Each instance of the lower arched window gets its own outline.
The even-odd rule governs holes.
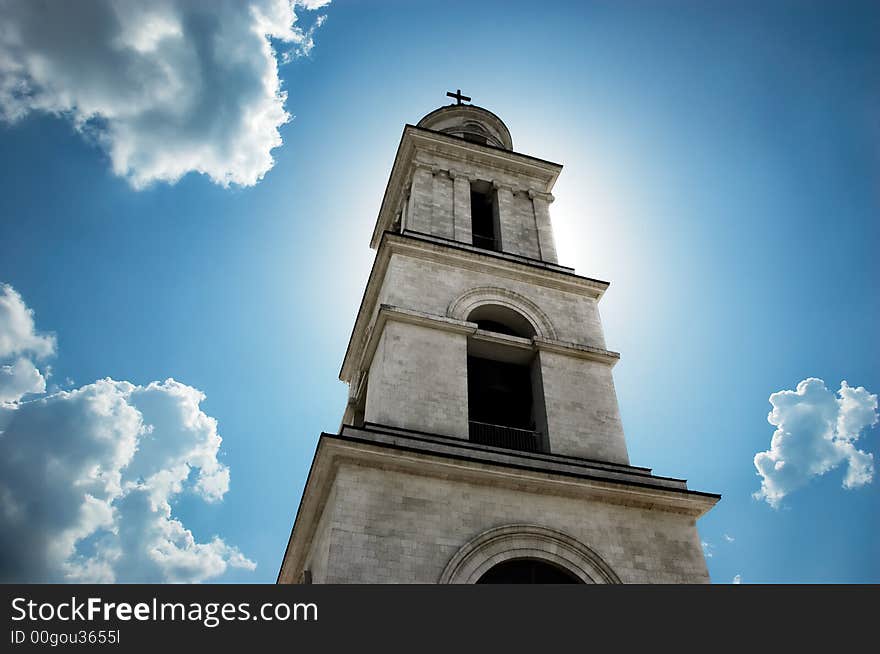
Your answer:
[[[531,452],[547,451],[546,423],[540,363],[530,343],[524,343],[522,339],[531,339],[536,333],[529,320],[511,308],[500,305],[484,304],[471,311],[467,319],[478,326],[479,332],[469,340],[467,366],[469,435],[471,441],[479,444]],[[506,340],[493,335],[513,336],[518,338]]]

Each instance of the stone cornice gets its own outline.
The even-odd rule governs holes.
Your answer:
[[[414,257],[481,272],[488,272],[499,276],[525,281],[529,283],[586,296],[598,301],[610,285],[608,282],[578,275],[570,268],[508,253],[490,251],[465,243],[411,231],[405,234],[385,233],[385,240],[394,251],[407,254]]]
[[[438,316],[385,304],[382,304],[379,309],[374,323],[366,335],[366,342],[358,361],[357,370],[365,370],[371,362],[385,325],[389,321],[394,321],[434,328],[453,333],[460,333],[473,334],[477,329],[477,324],[458,320],[442,316]],[[340,378],[344,378],[341,373]]]
[[[382,304],[377,317],[376,326],[373,331],[380,331],[381,325],[390,320],[434,328],[453,333],[463,333],[470,334],[475,332],[478,328],[476,323],[456,319],[403,308],[387,304]]]
[[[561,170],[561,165],[527,155],[491,146],[476,144],[448,134],[406,124],[400,141],[371,239],[371,247],[378,248],[382,235],[391,226],[407,185],[406,181],[414,166],[426,164],[415,160],[416,150],[430,150],[455,158],[469,161],[503,170],[517,176],[524,176],[532,179],[542,188],[526,188],[521,190],[542,195],[549,194]],[[456,170],[457,175],[467,176],[463,170]]]
[[[403,435],[344,427],[342,434],[322,434],[313,461],[278,577],[279,582],[294,583],[301,572],[340,465],[348,463],[424,476],[461,481],[495,488],[528,489],[532,493],[571,497],[688,515],[695,519],[711,509],[720,499],[719,495],[688,490],[685,482],[641,474],[616,474],[597,469],[578,471],[563,464],[543,465],[514,451],[492,452],[469,447],[469,441],[461,441],[460,446],[448,438],[433,443]]]
[[[411,165],[411,171],[422,170],[429,172],[434,176],[440,175],[444,175],[451,179],[461,179],[470,182],[477,180],[478,178],[454,167],[445,168],[435,164],[431,164],[417,160],[414,160]],[[550,193],[537,191],[531,188],[514,185],[497,180],[488,180],[496,190],[504,190],[516,194],[526,194],[532,201],[536,198],[552,203],[556,198]],[[404,200],[409,197],[409,191],[404,191],[400,195]],[[411,180],[407,177],[404,182],[405,186],[409,184]]]
[[[389,233],[385,233],[377,253],[364,293],[340,371],[339,379],[350,383],[365,357],[365,345],[373,332],[382,333],[370,324],[391,256],[395,253],[458,267],[526,281],[540,287],[549,287],[589,297],[598,300],[608,286],[606,282],[578,276],[571,273],[542,266],[528,264],[494,253],[490,254],[462,244],[461,248],[427,238]],[[546,347],[571,345],[548,339]]]
[[[618,353],[586,345],[565,342],[536,336],[530,339],[482,330],[476,323],[402,308],[386,304],[381,304],[374,323],[365,335],[366,341],[357,362],[357,370],[364,371],[369,367],[386,323],[392,321],[418,325],[451,333],[460,333],[468,335],[479,341],[498,344],[523,350],[548,351],[566,356],[595,361],[611,366],[615,365],[621,357]],[[353,377],[344,378],[344,370],[339,377],[345,381],[352,381]]]
[[[533,344],[531,339],[524,338],[501,333],[484,330],[478,328],[473,333],[473,338],[479,341],[512,347],[522,350],[533,350]]]
[[[497,486],[486,480],[487,468],[498,466],[512,470],[491,470],[499,479],[515,477],[514,485],[520,487],[524,484],[533,492],[538,491],[543,481],[546,485],[541,490],[547,491],[549,486],[566,487],[577,494],[615,503],[644,507],[699,517],[719,500],[720,495],[688,490],[686,481],[647,475],[630,475],[593,468],[578,468],[557,463],[542,465],[514,450],[495,450],[469,448],[470,441],[461,440],[459,445],[454,438],[445,437],[446,444],[429,443],[400,434],[383,433],[368,429],[358,429],[345,426],[341,434],[322,434],[322,440],[326,440],[355,460],[362,459],[353,452],[359,449],[369,451],[364,460],[391,457],[397,459],[405,466],[415,458],[417,462],[411,463],[413,471],[420,472],[432,466],[425,466],[425,458],[438,457],[433,463],[440,469],[458,469],[465,480],[464,468],[471,468],[485,485]],[[443,471],[439,476],[448,478],[455,476],[452,472]]]
[[[566,356],[591,360],[613,366],[617,363],[620,357],[618,353],[590,346],[543,338],[536,336],[530,339],[480,329],[476,323],[456,319],[402,308],[386,304],[381,304],[374,325],[370,328],[366,343],[358,363],[358,370],[365,370],[371,362],[385,325],[389,321],[394,321],[417,325],[452,333],[459,333],[471,335],[477,340],[527,350],[549,351]]]
[[[620,360],[620,354],[616,352],[590,346],[536,337],[532,340],[539,351],[547,351],[573,357],[596,361],[613,366]]]

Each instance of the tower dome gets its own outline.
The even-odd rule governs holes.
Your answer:
[[[481,107],[461,104],[454,104],[442,107],[433,111],[422,118],[417,126],[463,138],[471,142],[492,146],[509,150],[513,149],[511,136],[509,130],[500,118],[493,113]]]

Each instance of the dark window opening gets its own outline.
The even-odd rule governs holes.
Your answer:
[[[533,430],[535,425],[532,414],[532,386],[529,366],[468,356],[468,385],[469,419],[477,422],[526,430]]]
[[[579,578],[567,571],[555,565],[546,562],[533,559],[514,559],[497,564],[484,573],[476,583],[481,584],[572,584],[583,583]]]
[[[533,365],[500,361],[468,355],[468,376],[469,440],[478,444],[529,452],[547,452],[546,441],[543,433],[535,426],[540,422],[544,422],[543,397],[534,398],[542,392],[540,387],[535,387],[535,369]]]
[[[506,342],[477,333],[468,340],[467,372],[469,439],[478,444],[530,452],[550,452],[540,358],[536,356],[530,346],[521,342]],[[468,321],[475,322],[481,331],[530,339],[537,334],[532,323],[517,311],[503,305],[485,304],[477,307],[468,314]]]
[[[497,227],[498,223],[497,200],[497,195],[494,188],[486,182],[473,182],[471,188],[472,242],[475,246],[496,251],[501,251],[501,245]]]
[[[491,320],[475,320],[479,328],[488,331],[514,336],[518,336],[522,335],[515,330],[502,323]]]
[[[485,145],[488,143],[488,139],[484,136],[477,134],[466,132],[463,135],[464,140],[475,143]]]
[[[502,305],[486,304],[475,308],[468,316],[469,321],[477,323],[480,329],[525,338],[531,338],[536,335],[534,327],[526,318],[516,311]]]

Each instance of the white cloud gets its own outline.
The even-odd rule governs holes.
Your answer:
[[[0,365],[0,406],[13,405],[27,394],[44,393],[46,389],[46,380],[30,359],[20,358],[11,364]]]
[[[9,284],[0,284],[0,359],[8,358],[21,354],[32,354],[40,358],[46,357],[54,354],[56,345],[55,336],[36,333],[33,312],[26,305],[20,295]]]
[[[302,6],[308,9],[313,10],[323,7],[330,4],[331,0],[297,0],[297,4]]]
[[[40,393],[45,392],[48,373],[42,374],[30,358],[43,359],[55,353],[56,345],[55,336],[37,333],[32,310],[28,308],[20,295],[9,284],[0,284],[0,408],[12,406],[27,394]]]
[[[199,390],[171,379],[143,385],[109,379],[25,401],[23,392],[44,393],[45,381],[32,360],[21,358],[3,367],[14,371],[10,377],[30,380],[0,404],[0,552],[0,581],[200,582],[222,574],[230,567],[253,569],[256,565],[218,536],[203,544],[172,514],[171,501],[185,491],[212,503],[221,500],[229,488],[229,469],[217,459],[221,443],[216,421],[199,408],[205,397]],[[33,324],[33,315],[8,285],[5,297],[15,297]],[[14,340],[7,321],[0,323],[0,339]]]
[[[776,508],[784,497],[807,483],[813,478],[824,474],[843,464],[846,468],[843,483],[844,488],[850,489],[870,483],[873,477],[873,454],[855,448],[854,444],[865,429],[877,423],[877,395],[871,394],[862,387],[852,388],[844,380],[836,394],[827,388],[821,379],[809,378],[800,382],[795,391],[785,390],[772,394],[769,399],[773,408],[767,420],[777,428],[773,435],[769,450],[757,453],[754,458],[754,463],[762,480],[761,488],[753,495]]]
[[[741,576],[740,574],[736,574],[732,580],[731,584],[741,584],[742,582]]]
[[[67,117],[81,133],[95,139],[109,156],[114,173],[125,178],[137,189],[158,181],[172,183],[191,171],[205,174],[218,185],[254,185],[275,165],[271,151],[282,144],[279,128],[289,120],[277,64],[311,51],[314,31],[324,20],[315,16],[309,29],[300,26],[296,11],[313,10],[329,3],[324,1],[290,2],[286,0],[219,0],[208,3],[183,0],[138,0],[122,3],[111,0],[89,0],[73,3],[41,3],[28,0],[7,0],[0,4],[0,117],[12,123],[35,111]]]
[[[735,541],[735,538],[725,533],[723,536],[726,542],[731,543]]]
[[[701,545],[703,550],[704,556],[707,558],[711,558],[714,556],[713,551],[715,546],[706,541],[701,541]]]

